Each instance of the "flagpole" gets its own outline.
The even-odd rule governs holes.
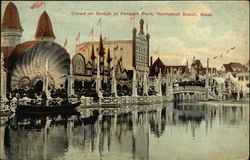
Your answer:
[[[92,43],[93,41],[94,29],[94,24],[92,30],[93,31],[92,34]]]
[[[100,18],[100,36],[102,33],[102,18]]]
[[[78,42],[80,45],[80,31],[79,34],[79,42]]]
[[[135,15],[134,17],[134,29],[135,27]]]
[[[142,5],[141,7],[141,12],[140,10],[141,18],[142,20]]]
[[[46,12],[46,1],[44,0],[44,9]]]
[[[147,34],[148,32],[148,15],[147,18],[147,29],[146,27],[147,30]]]

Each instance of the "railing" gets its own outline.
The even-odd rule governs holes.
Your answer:
[[[214,98],[219,100],[219,97],[213,92],[209,91],[209,95]]]
[[[162,102],[162,96],[139,96],[135,97],[129,96],[124,96],[120,97],[101,97],[99,100],[99,104],[123,104],[140,103],[155,103]]]
[[[177,86],[179,87],[175,87],[173,90],[174,93],[183,92],[205,92],[205,88],[204,87],[196,86]]]
[[[92,97],[83,97],[83,95],[80,99],[81,103],[81,105],[89,105],[94,104],[94,98]]]

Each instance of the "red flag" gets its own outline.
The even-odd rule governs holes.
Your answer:
[[[33,4],[30,8],[31,9],[38,8],[44,4],[46,2],[44,1],[37,1],[37,2]]]
[[[89,31],[88,37],[92,36],[93,34],[93,27],[90,33]]]
[[[133,16],[132,17],[131,15],[130,20],[132,23],[135,19],[135,17]]]
[[[155,55],[158,54],[158,50],[155,50],[154,53]]]
[[[63,46],[66,50],[67,46],[67,37],[63,45]]]
[[[88,49],[88,45],[86,44],[78,49],[80,50],[78,51],[84,51]]]
[[[107,37],[103,37],[102,40],[105,41],[107,40]]]
[[[76,42],[80,40],[80,31],[75,39]]]

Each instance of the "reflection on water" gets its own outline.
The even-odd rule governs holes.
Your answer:
[[[120,109],[83,109],[77,114],[61,116],[39,117],[25,118],[25,116],[16,116],[0,127],[0,159],[89,159],[141,159],[157,159],[161,160],[170,159],[239,159],[248,157],[249,138],[248,133],[248,106],[197,105],[193,106],[178,106],[168,103],[143,106],[134,106],[124,107]]]

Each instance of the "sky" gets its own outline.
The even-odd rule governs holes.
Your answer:
[[[143,18],[146,26],[148,23],[148,32],[150,35],[150,54],[154,60],[159,56],[166,65],[182,65],[185,56],[190,65],[193,58],[200,59],[204,66],[206,66],[206,61],[209,57],[211,67],[221,68],[222,64],[233,62],[247,63],[249,56],[249,1],[243,1],[236,2],[232,1],[227,2],[223,1],[216,2],[182,1],[178,2],[168,1],[147,1],[133,2],[129,1],[117,2],[113,1],[109,2],[100,1],[96,2],[72,1],[62,1],[58,2],[54,1],[47,1],[41,8],[29,9],[37,1],[14,1],[19,13],[21,24],[24,30],[21,42],[34,40],[33,36],[36,30],[38,20],[43,11],[46,10],[52,22],[54,33],[56,37],[55,42],[62,45],[67,37],[68,41],[68,47],[67,49],[72,57],[75,53],[75,45],[79,42],[75,42],[76,35],[80,32],[80,42],[91,41],[92,37],[87,36],[94,26],[94,41],[99,40],[100,28],[96,24],[100,16],[102,20],[101,31],[102,35],[106,37],[110,40],[128,40],[132,38],[132,27],[139,28],[139,19]],[[130,15],[122,15],[121,12],[152,13],[153,15],[142,15],[135,16],[135,23],[131,22]],[[1,5],[1,20],[8,1],[2,1]],[[180,16],[175,16],[157,15],[157,12],[162,13],[180,13]],[[84,13],[92,12],[95,15],[72,15],[79,12]],[[183,16],[183,13],[194,13],[198,16]],[[96,15],[96,12],[111,13],[111,15]],[[212,16],[200,16],[200,13],[207,13]],[[114,15],[117,11],[119,15]],[[218,58],[214,59],[215,55]]]

